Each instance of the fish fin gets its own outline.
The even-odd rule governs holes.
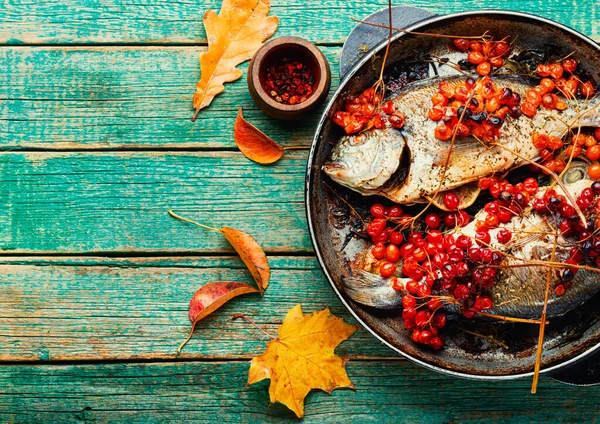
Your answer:
[[[461,210],[471,206],[475,202],[481,191],[477,182],[472,182],[456,188],[456,189],[440,192],[433,198],[429,196],[425,196],[426,200],[431,200],[434,205],[440,209],[449,212],[453,210],[446,207],[443,202],[443,199],[446,193],[453,193],[457,195],[459,199],[459,204],[457,209]]]
[[[507,248],[508,247],[512,249],[521,248],[526,245],[528,244],[542,239],[545,236],[542,234],[530,234],[525,237],[516,239],[508,244]]]
[[[597,95],[587,102],[585,109],[578,113],[576,120],[571,124],[570,128],[577,127],[584,127],[588,126],[593,127],[600,127],[600,96]]]
[[[353,285],[356,289],[366,289],[381,288],[390,285],[388,280],[385,279],[378,275],[362,270],[357,270],[353,276],[347,278],[353,278],[356,280]]]
[[[448,147],[438,151],[438,156],[436,162],[434,162],[434,166],[443,166],[448,161],[450,165],[449,157],[455,163],[467,160],[473,160],[470,156],[474,150],[482,151],[489,148],[473,137],[467,137],[465,138],[457,139],[452,147],[450,143],[448,143]]]
[[[546,237],[550,230],[546,223],[534,225],[528,228],[528,230],[534,233],[521,238],[516,236],[512,241],[507,244],[507,247],[513,249],[517,248],[521,248],[530,243],[541,240]],[[518,230],[516,233],[518,234]]]

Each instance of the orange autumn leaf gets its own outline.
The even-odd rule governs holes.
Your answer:
[[[248,159],[261,164],[270,164],[279,160],[283,154],[283,148],[257,128],[244,119],[241,108],[239,109],[234,128],[234,139],[239,149]]]
[[[212,282],[203,286],[195,292],[190,302],[189,309],[189,319],[193,323],[189,334],[185,341],[180,345],[177,351],[178,355],[185,345],[191,338],[194,332],[197,323],[204,318],[212,313],[224,304],[233,298],[243,294],[252,293],[259,293],[257,289],[246,284],[237,282]]]
[[[247,267],[256,282],[261,295],[268,286],[270,278],[270,267],[266,255],[261,247],[252,236],[242,231],[227,227],[222,227],[219,230],[226,238],[238,254]]]
[[[240,230],[228,227],[214,228],[180,216],[169,210],[168,213],[175,218],[201,227],[213,231],[221,233],[236,251],[252,275],[256,283],[261,295],[268,286],[270,278],[270,267],[265,252],[252,236]]]
[[[270,401],[283,403],[300,418],[304,416],[304,399],[311,389],[321,389],[330,394],[337,388],[354,388],[345,370],[346,360],[335,355],[334,350],[337,345],[352,335],[357,328],[332,315],[328,308],[308,315],[303,315],[301,306],[297,305],[289,311],[279,329],[277,338],[267,343],[267,348],[264,353],[252,359],[249,373],[248,384],[252,384],[267,378],[271,380],[269,388]]]
[[[212,101],[215,96],[224,90],[224,83],[234,81],[241,77],[242,71],[236,67],[243,62],[250,59],[261,46],[263,41],[270,37],[276,31],[279,19],[275,16],[267,16],[270,8],[268,0],[223,0],[219,16],[212,10],[206,10],[203,20],[208,40],[208,51],[200,55],[201,77],[196,86],[196,91],[193,97],[193,105],[195,109],[194,120],[200,109],[207,107]]]

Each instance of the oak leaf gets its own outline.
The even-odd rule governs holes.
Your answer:
[[[195,292],[190,302],[189,309],[189,318],[192,324],[189,334],[185,341],[180,345],[177,351],[178,355],[185,345],[191,338],[198,322],[216,310],[231,299],[240,295],[250,293],[257,293],[260,291],[246,284],[237,282],[212,282],[203,286]]]
[[[234,139],[241,152],[249,159],[260,164],[270,164],[276,162],[283,156],[284,149],[280,145],[270,138],[257,128],[244,119],[242,109],[239,109],[234,128]]]
[[[215,96],[224,90],[224,83],[234,81],[241,77],[242,71],[236,67],[243,62],[250,59],[261,46],[264,40],[268,38],[276,31],[279,19],[275,16],[267,16],[270,8],[269,0],[223,0],[219,16],[212,10],[207,10],[203,19],[208,41],[208,51],[200,55],[201,77],[196,86],[196,91],[193,97],[193,105],[195,109],[194,120],[200,109],[207,107],[212,101]]]
[[[337,388],[354,388],[347,374],[344,366],[347,361],[335,355],[334,350],[337,345],[352,335],[357,328],[332,315],[328,308],[308,315],[304,315],[299,304],[289,311],[279,329],[277,338],[267,343],[267,348],[264,353],[252,359],[247,384],[252,384],[267,378],[271,380],[269,389],[270,401],[283,403],[300,418],[304,415],[304,399],[311,389],[321,389],[330,394]]]

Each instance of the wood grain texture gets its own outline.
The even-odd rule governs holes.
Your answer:
[[[251,275],[238,258],[139,258],[119,259],[85,258],[1,258],[0,264],[0,361],[15,361],[168,359],[175,358],[177,347],[189,333],[188,305],[193,294],[201,286],[212,281],[238,281],[254,285]],[[325,280],[314,258],[288,257],[271,257],[272,277],[264,296],[250,295],[236,298],[199,323],[194,336],[182,351],[181,358],[249,358],[260,353],[264,348],[267,338],[244,320],[231,321],[234,313],[243,313],[274,335],[288,310],[300,302],[306,313],[330,307],[333,313],[354,323]],[[362,329],[340,347],[339,351],[354,358],[371,357],[399,357]]]
[[[4,253],[61,252],[77,253],[110,252],[195,252],[233,251],[223,236],[174,219],[166,213],[170,208],[184,216],[211,226],[229,226],[251,233],[267,252],[311,252],[312,248],[306,226],[304,203],[304,179],[307,151],[287,152],[276,166],[261,166],[248,160],[239,152],[168,153],[156,152],[51,153],[37,152],[0,154],[0,248]]]
[[[322,107],[299,122],[284,123],[268,118],[253,102],[248,91],[246,80],[247,63],[241,66],[245,77],[227,85],[226,90],[214,100],[210,107],[201,111],[196,122],[192,122],[192,96],[200,76],[199,55],[206,48],[196,47],[8,47],[0,48],[0,150],[40,149],[195,148],[236,148],[233,138],[233,127],[237,110],[243,107],[245,118],[283,145],[310,144]],[[324,47],[323,51],[333,67],[332,93],[338,85],[337,68],[339,47]]]
[[[39,2],[23,0],[4,2],[4,7],[0,9],[0,43],[17,44],[23,43],[32,44],[74,43],[79,44],[101,43],[120,44],[149,43],[172,44],[193,44],[206,43],[205,33],[200,20],[205,9],[220,9],[220,0],[161,1],[157,0],[125,1],[109,0],[99,3],[89,0],[66,2],[56,0]],[[349,18],[361,18],[387,5],[387,1],[381,0],[370,1],[364,0],[329,0],[325,3],[318,0],[272,0],[272,13],[280,17],[280,26],[276,35],[294,35],[304,37],[319,43],[341,43],[355,24]],[[595,24],[600,18],[600,8],[595,0],[566,1],[512,0],[501,2],[486,0],[470,0],[446,2],[432,2],[425,0],[396,0],[393,5],[405,5],[421,7],[440,14],[488,8],[501,8],[535,13],[570,25],[580,31],[597,38],[600,34],[599,28]]]
[[[245,362],[211,362],[206,363],[116,364],[65,366],[0,366],[0,419],[4,422],[121,422],[126,423],[169,422],[215,422],[216,417],[222,422],[300,422],[281,404],[269,405],[266,381],[245,388],[249,364]],[[376,362],[350,361],[347,366],[349,376],[358,390],[335,390],[331,396],[316,390],[307,396],[304,422],[313,423],[368,423],[528,423],[537,422],[598,423],[597,404],[600,387],[569,387],[542,377],[538,395],[530,395],[530,379],[494,383],[470,381],[436,374],[405,362]]]

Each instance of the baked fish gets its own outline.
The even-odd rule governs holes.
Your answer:
[[[596,98],[589,102],[580,102],[580,113],[571,108],[562,111],[540,108],[533,118],[522,116],[516,119],[508,116],[502,127],[496,145],[486,145],[471,136],[457,138],[450,152],[450,141],[442,141],[434,137],[434,130],[439,123],[429,119],[428,112],[431,107],[431,98],[438,90],[439,83],[446,80],[452,88],[466,81],[464,76],[430,79],[408,85],[390,99],[406,118],[405,126],[400,130],[389,127],[382,129],[373,129],[357,134],[342,137],[332,151],[330,159],[323,167],[324,172],[334,181],[364,195],[380,195],[400,204],[425,202],[427,197],[433,193],[451,190],[495,173],[501,173],[522,165],[527,162],[523,159],[536,160],[541,151],[532,144],[531,137],[534,131],[562,138],[569,129],[583,126],[600,127],[600,100]],[[497,87],[505,87],[524,98],[526,92],[533,87],[520,78],[512,76],[497,76],[492,80]],[[444,168],[447,160],[448,167],[444,175]],[[510,152],[518,152],[518,156]]]
[[[485,294],[490,296],[495,306],[486,312],[499,315],[520,318],[539,318],[543,308],[546,283],[549,267],[541,265],[521,266],[528,261],[549,261],[554,247],[554,234],[546,219],[533,210],[524,217],[515,217],[509,222],[490,230],[491,240],[489,246],[510,255],[505,255],[501,263],[493,286],[485,289]],[[403,292],[394,290],[391,284],[391,279],[359,269],[352,276],[344,278],[343,283],[347,294],[355,301],[361,304],[379,309],[393,310],[401,308]],[[552,290],[559,279],[555,268],[552,273],[550,297],[547,307],[547,318],[560,316],[572,310],[600,292],[600,269],[596,271],[580,269],[570,282],[570,286],[561,297]],[[591,186],[592,181],[587,179],[586,164],[571,166],[565,175],[566,188],[575,199],[583,189]],[[557,247],[554,261],[564,263],[570,256],[570,251],[577,241],[574,237],[567,237],[560,235],[557,239]],[[468,225],[460,229],[460,233],[472,238],[476,235],[475,222],[486,218],[487,212],[481,210]],[[496,242],[496,234],[503,228],[509,229],[514,237],[505,245]],[[457,305],[445,305],[446,309],[452,312],[459,312]],[[536,197],[541,197],[549,187],[541,187]],[[555,187],[557,194],[565,194],[560,188]],[[399,277],[404,284],[411,279]]]

